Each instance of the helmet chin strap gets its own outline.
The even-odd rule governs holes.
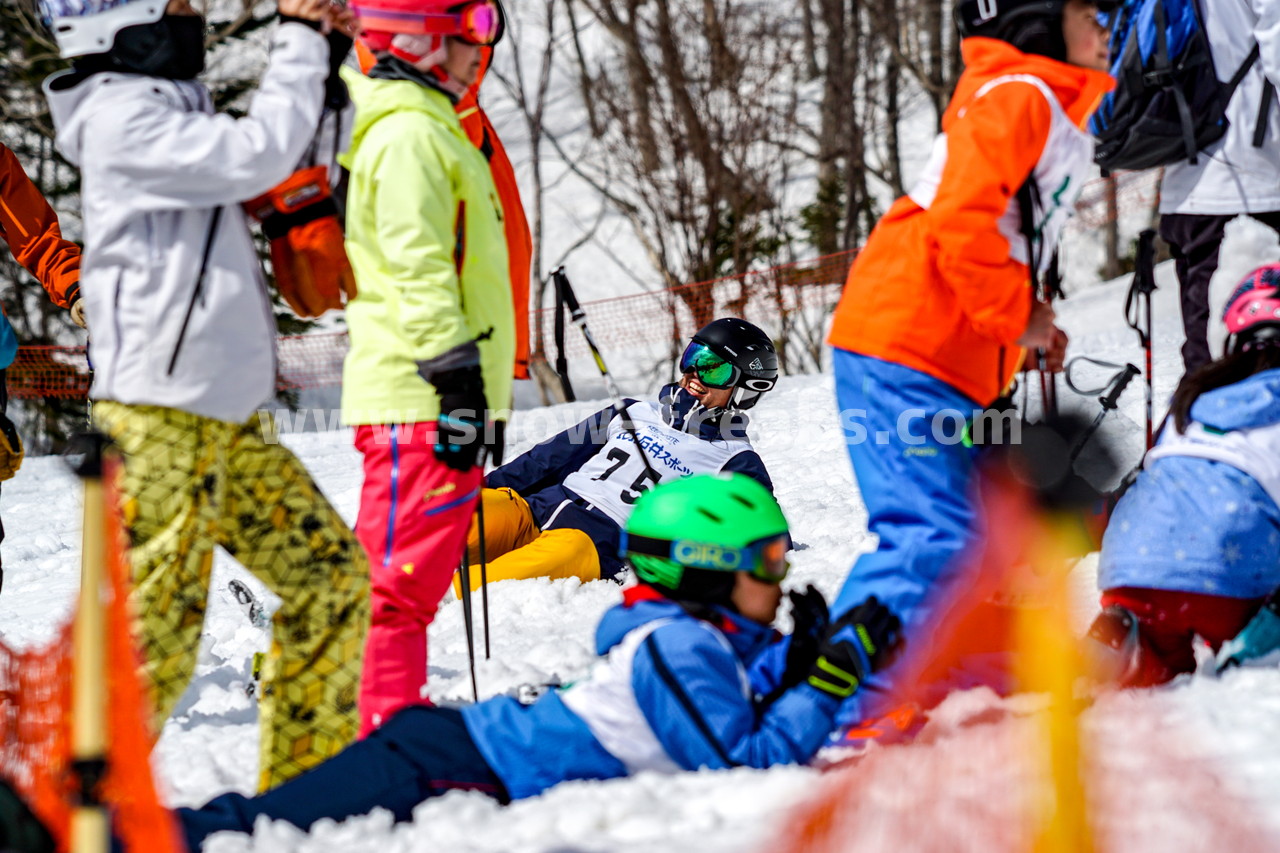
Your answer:
[[[419,71],[433,76],[439,83],[441,88],[458,97],[466,93],[467,87],[452,77],[443,65],[447,57],[447,48],[444,35],[396,34],[391,41],[389,51],[392,55],[411,65]]]

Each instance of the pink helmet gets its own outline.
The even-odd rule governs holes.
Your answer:
[[[1223,317],[1228,334],[1223,351],[1228,354],[1252,349],[1261,342],[1280,339],[1280,263],[1273,263],[1258,268],[1248,275],[1239,285],[1228,302]]]
[[[374,53],[387,52],[425,71],[445,61],[444,37],[453,36],[475,45],[492,46],[502,36],[505,20],[498,0],[353,0],[350,5],[359,18],[362,29],[360,40]]]

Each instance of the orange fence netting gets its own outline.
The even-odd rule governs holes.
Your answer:
[[[71,739],[72,665],[72,615],[45,647],[17,651],[0,640],[0,775],[11,782],[53,834],[62,852],[68,850],[71,813],[78,789],[72,767]],[[107,770],[98,793],[112,814],[113,829],[127,851],[137,853],[178,853],[183,849],[174,820],[157,798],[149,757],[153,739],[148,727],[147,698],[139,679],[138,656],[132,639],[128,600],[129,586],[114,498],[107,497],[106,590],[103,597],[107,615]],[[106,479],[107,495],[112,495],[109,475]]]

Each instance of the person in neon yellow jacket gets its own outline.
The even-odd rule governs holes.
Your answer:
[[[481,46],[496,41],[500,18],[491,2],[447,3],[437,0],[373,0],[355,7],[363,25],[362,39],[378,60],[365,77],[351,69],[344,71],[356,109],[353,141],[344,161],[351,173],[347,203],[347,247],[359,293],[346,307],[351,346],[344,368],[343,421],[356,428],[355,443],[364,456],[364,481],[356,531],[370,558],[373,612],[359,702],[364,735],[401,707],[422,702],[427,670],[426,631],[462,557],[468,526],[480,492],[484,448],[501,446],[501,429],[494,429],[494,410],[509,409],[516,341],[502,209],[485,155],[468,139],[453,106],[479,72]]]

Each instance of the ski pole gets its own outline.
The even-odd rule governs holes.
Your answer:
[[[469,563],[465,550],[459,568],[461,599],[471,682],[473,690],[473,701],[478,702],[478,688],[475,664],[475,652],[473,632],[473,620]]]
[[[1140,344],[1145,350],[1145,440],[1148,451],[1153,445],[1153,397],[1152,294],[1156,289],[1154,270],[1156,232],[1147,228],[1139,236],[1133,280],[1125,302],[1126,323],[1138,334]]]
[[[1058,413],[1058,404],[1056,390],[1056,376],[1047,369],[1047,354],[1045,348],[1037,348],[1036,352],[1037,358],[1037,370],[1039,374],[1042,409],[1042,420],[1047,420],[1056,417]]]
[[[482,485],[480,498],[477,507],[477,517],[479,544],[482,613],[483,629],[485,645],[485,660],[490,659],[490,628],[489,607],[487,591],[487,563],[484,502]],[[469,560],[468,556],[464,554],[464,561]]]
[[[1101,391],[1105,392],[1097,399],[1102,408],[1088,428],[1083,431],[1072,449],[1069,458],[1073,464],[1088,441],[1101,425],[1106,415],[1118,407],[1118,400],[1133,378],[1141,372],[1131,362],[1121,366],[1084,357],[1076,357],[1070,364],[1083,360],[1102,366],[1119,368],[1119,372],[1115,374],[1107,384],[1101,388],[1084,391],[1077,388],[1070,378],[1068,364],[1066,376],[1069,387],[1085,396]]]
[[[567,306],[563,288],[567,287],[567,276],[561,275],[554,277],[556,304],[554,319],[553,334],[556,350],[555,371],[559,379],[564,396],[565,402],[576,402],[576,396],[569,379],[564,334],[564,311]]]
[[[570,311],[571,322],[582,332],[599,370],[604,380],[615,410],[621,415],[623,429],[629,434],[636,445],[647,474],[651,477],[655,484],[660,481],[660,477],[649,461],[647,452],[641,443],[635,427],[622,400],[621,392],[609,371],[587,325],[585,313],[578,302],[563,265],[551,273],[556,287]]]

